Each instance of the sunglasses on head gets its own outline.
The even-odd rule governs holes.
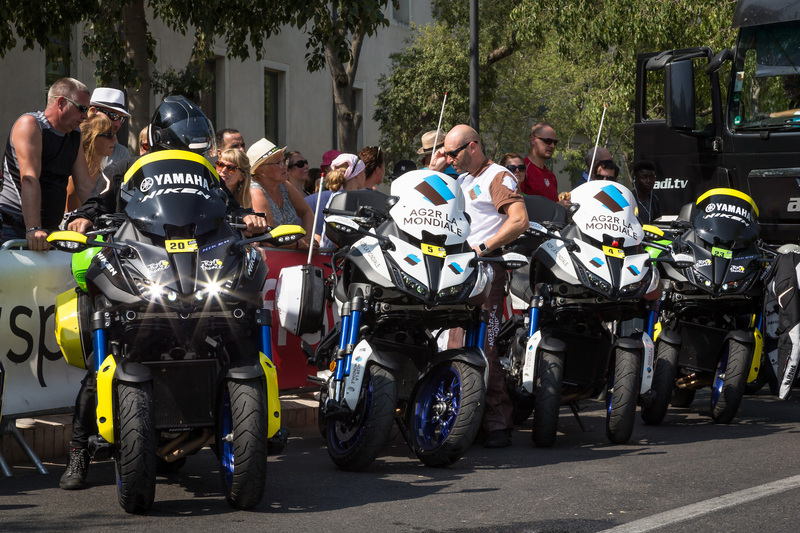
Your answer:
[[[507,165],[506,168],[512,172],[521,171],[525,171],[526,169],[525,165],[521,165]]]
[[[241,169],[237,166],[223,161],[217,161],[215,164],[218,171],[225,170],[232,172],[240,170]]]
[[[382,155],[382,150],[380,146],[368,146],[367,149],[375,149],[377,150],[376,157],[377,160],[380,160]]]
[[[295,167],[299,168],[303,168],[308,164],[308,160],[299,160],[297,161],[289,164],[288,167],[291,168]]]
[[[113,121],[120,121],[120,124],[124,122],[126,117],[117,113],[116,112],[99,107],[94,107],[97,111],[102,113],[109,117]]]
[[[64,99],[71,103],[78,109],[81,114],[85,114],[89,112],[89,107],[78,103],[75,101],[65,96],[63,96]]]
[[[103,137],[108,139],[112,139],[117,135],[112,131],[114,130],[109,130],[108,132],[102,133],[97,134],[97,137]]]
[[[537,137],[539,136],[533,136],[548,145],[556,146],[559,141],[557,139],[547,138]]]

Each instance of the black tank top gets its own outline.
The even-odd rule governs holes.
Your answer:
[[[41,188],[41,226],[47,229],[56,229],[63,217],[66,201],[66,187],[81,146],[81,135],[79,130],[74,130],[66,134],[56,131],[40,110],[29,114],[35,118],[42,132],[42,159],[41,172],[39,180]],[[11,142],[10,133],[4,155],[2,180],[0,194],[0,210],[4,215],[5,224],[10,223],[6,218],[11,218],[17,228],[24,227],[22,219],[20,175],[16,151]]]

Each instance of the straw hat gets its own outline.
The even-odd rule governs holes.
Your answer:
[[[422,147],[416,153],[422,155],[427,154],[432,154],[434,150],[434,142],[438,142],[436,150],[444,146],[445,133],[441,128],[438,132],[438,140],[437,137],[437,130],[432,130],[427,132],[422,135],[421,140]]]
[[[247,151],[247,156],[251,166],[251,174],[255,174],[256,169],[261,165],[267,163],[274,163],[279,161],[283,156],[286,147],[278,148],[271,142],[264,137],[251,146]]]

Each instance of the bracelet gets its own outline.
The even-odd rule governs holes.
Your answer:
[[[27,229],[26,234],[26,235],[31,232],[34,231],[40,231],[38,230],[44,231],[44,228],[40,227],[31,227]]]

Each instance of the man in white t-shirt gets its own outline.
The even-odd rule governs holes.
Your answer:
[[[515,178],[509,170],[494,163],[483,153],[479,133],[467,125],[457,125],[446,135],[443,147],[434,153],[430,168],[441,172],[450,164],[459,174],[458,181],[465,195],[466,211],[471,219],[471,230],[468,242],[478,254],[484,256],[499,253],[501,248],[521,235],[528,227],[528,215]],[[485,351],[490,365],[486,396],[486,406],[482,426],[487,435],[485,447],[503,447],[511,445],[512,417],[512,404],[505,388],[504,374],[495,349],[494,342],[502,317],[505,281],[505,270],[494,266],[494,278],[490,295],[484,306],[490,314]],[[450,347],[458,342],[451,331]]]

